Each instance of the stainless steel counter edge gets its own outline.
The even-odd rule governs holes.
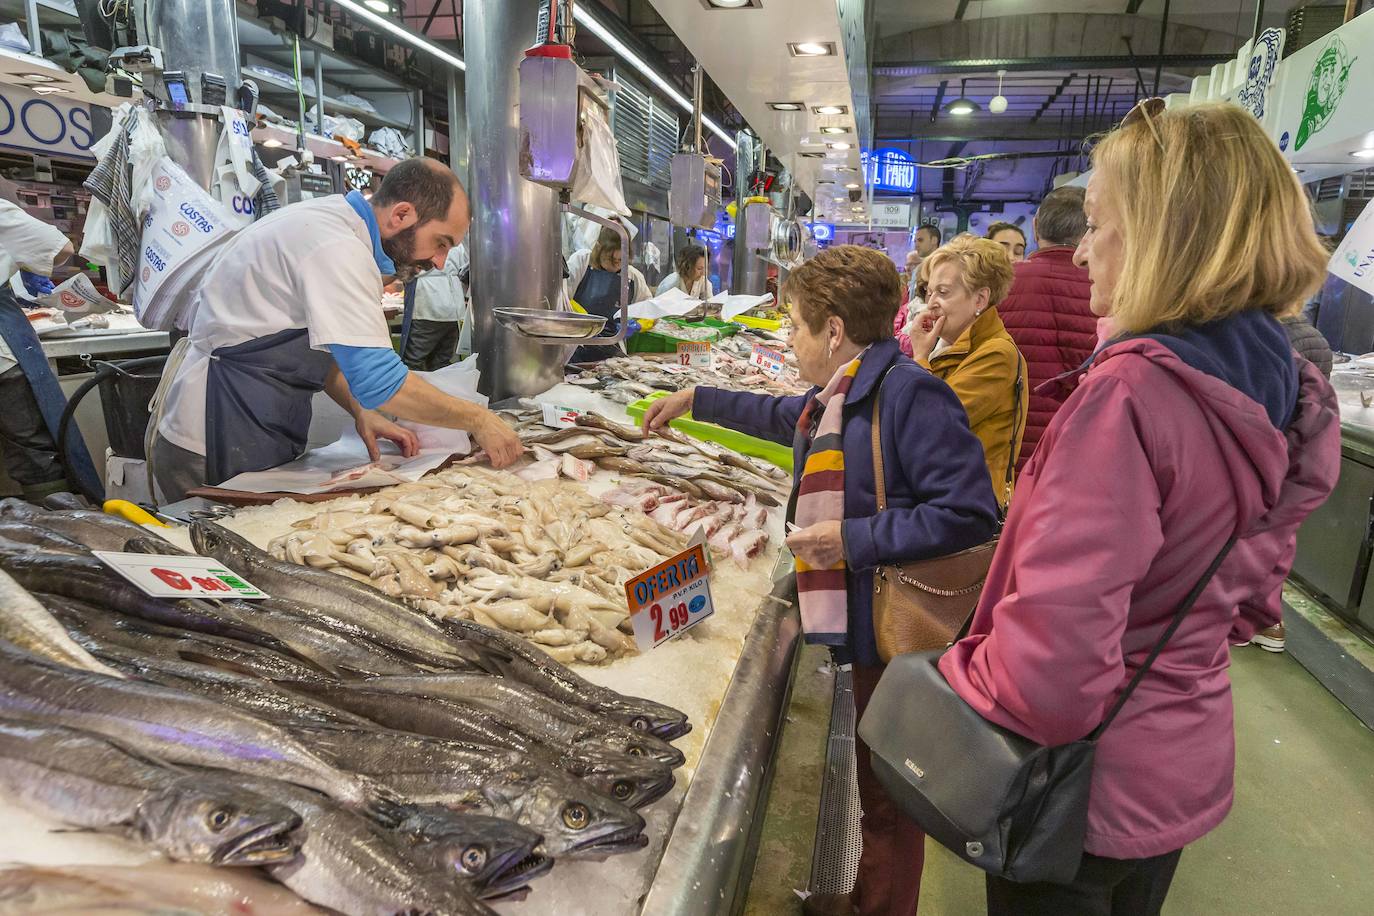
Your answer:
[[[792,668],[800,636],[800,620],[796,605],[795,575],[790,572],[775,581],[773,596],[789,603],[766,600],[746,640],[712,732],[703,749],[698,769],[686,794],[651,887],[641,909],[641,916],[712,916],[737,911],[743,891],[744,870],[752,856],[790,688]]]

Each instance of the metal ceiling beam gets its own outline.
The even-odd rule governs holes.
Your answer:
[[[1127,6],[1125,11],[1127,15],[1136,15],[1143,4],[1145,0],[1128,0]]]
[[[971,0],[960,0],[954,17],[955,20],[962,20],[964,17]]]
[[[873,68],[874,76],[903,77],[990,72],[1000,69],[1011,71],[1048,71],[1108,69],[1121,69],[1153,64],[1158,66],[1204,68],[1233,59],[1233,54],[1204,53],[1200,54],[1169,54],[1134,57],[1130,55],[1082,55],[1028,58],[960,58],[952,59],[878,62]]]
[[[930,119],[933,123],[936,119],[944,99],[948,85],[948,81],[942,81],[939,86],[930,112]]]
[[[1038,120],[1062,95],[1076,77],[1077,73],[1071,73],[1065,77],[1053,93],[1049,96],[1041,107],[1031,119],[1032,123]]]

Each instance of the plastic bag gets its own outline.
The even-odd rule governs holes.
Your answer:
[[[589,104],[583,112],[582,135],[582,146],[572,178],[571,198],[575,201],[602,207],[615,214],[629,217],[630,211],[625,202],[616,142],[610,127],[599,106]]]
[[[651,267],[656,271],[660,269],[662,261],[662,253],[658,246],[652,242],[646,242],[643,248],[643,256],[645,265]]]
[[[372,147],[385,155],[399,160],[408,158],[413,155],[410,144],[403,133],[395,128],[383,127],[373,132],[368,140]]]
[[[0,25],[0,46],[25,53],[30,53],[32,50],[23,30],[16,21]]]
[[[337,117],[325,114],[323,118],[323,127],[319,132],[328,137],[343,136],[356,142],[362,142],[366,132],[365,126],[358,120],[345,117]],[[317,106],[311,106],[306,115],[306,123],[308,127],[313,129],[318,122]]]

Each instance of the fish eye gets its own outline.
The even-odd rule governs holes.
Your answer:
[[[631,723],[632,727],[641,731],[650,731],[651,724],[647,718],[640,716],[634,718]]]
[[[612,793],[614,798],[622,801],[628,799],[634,790],[630,784],[624,780],[615,782],[612,788]]]
[[[631,756],[635,756],[637,757],[644,756],[644,750],[638,746],[631,746],[627,748],[627,753]]]
[[[562,819],[567,826],[574,830],[584,829],[590,824],[591,818],[589,810],[584,804],[573,802],[565,806],[562,812]]]
[[[471,845],[464,849],[460,857],[460,862],[463,870],[471,874],[475,874],[485,866],[488,856],[486,849],[480,845]]]
[[[233,813],[232,809],[225,807],[220,807],[211,811],[207,818],[207,822],[212,830],[219,831],[227,827],[232,819]]]

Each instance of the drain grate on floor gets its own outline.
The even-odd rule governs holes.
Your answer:
[[[853,889],[857,873],[861,847],[859,823],[860,809],[856,776],[855,745],[856,716],[850,671],[847,665],[836,672],[830,727],[809,889],[810,893],[847,893]]]

